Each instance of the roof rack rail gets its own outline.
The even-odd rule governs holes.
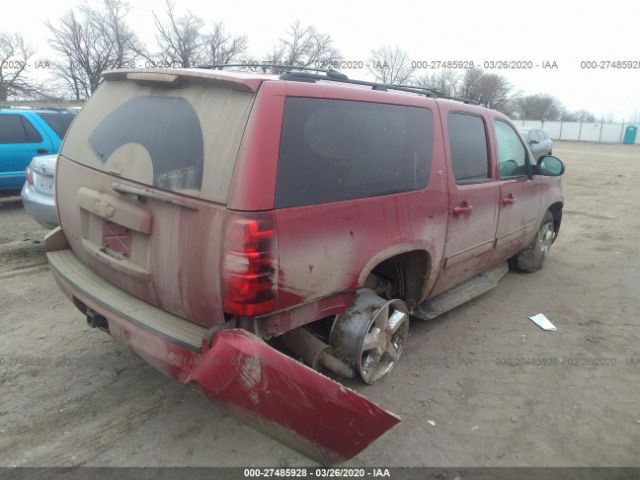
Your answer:
[[[270,69],[277,73],[283,72],[278,77],[283,80],[287,80],[313,82],[317,80],[325,80],[358,85],[369,86],[374,90],[385,91],[389,90],[400,91],[422,95],[432,98],[439,98],[459,101],[468,104],[476,103],[468,99],[455,97],[446,95],[433,88],[409,85],[390,84],[360,80],[351,79],[346,75],[336,70],[330,68],[328,69],[298,66],[293,65],[241,63],[239,64],[225,64],[202,66],[197,68],[215,69],[234,68],[254,69],[261,68],[265,71]]]
[[[319,74],[312,74],[308,72],[300,71],[291,71],[281,74],[279,78],[285,80],[300,80],[304,81],[325,80],[336,81],[346,83],[366,86],[370,86],[375,90],[385,91],[392,90],[418,94],[433,98],[440,98],[458,101],[469,104],[475,103],[467,99],[450,96],[443,94],[435,89],[420,86],[406,85],[390,84],[351,79],[345,76],[341,79],[337,79],[329,75],[323,76]]]

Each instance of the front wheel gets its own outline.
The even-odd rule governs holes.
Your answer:
[[[526,272],[532,272],[540,270],[543,266],[552,244],[555,237],[555,232],[552,213],[548,210],[544,216],[543,220],[535,237],[530,245],[524,250],[517,254],[509,260],[510,269]]]

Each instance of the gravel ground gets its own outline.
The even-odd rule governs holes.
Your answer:
[[[498,288],[431,322],[414,321],[404,358],[390,377],[375,386],[350,385],[362,394],[401,416],[403,421],[349,463],[354,466],[638,466],[640,457],[640,220],[637,210],[640,199],[640,147],[567,143],[557,143],[553,151],[568,164],[564,182],[566,200],[561,233],[543,270],[534,274],[507,274]],[[104,333],[88,328],[82,315],[61,294],[47,269],[41,242],[45,232],[23,212],[19,201],[3,199],[0,207],[0,465],[43,466],[287,466],[312,465],[309,460],[245,426],[208,401],[194,388],[166,379]],[[558,326],[558,332],[543,332],[526,317],[542,312]]]

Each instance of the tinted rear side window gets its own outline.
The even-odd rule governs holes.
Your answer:
[[[53,131],[57,134],[60,139],[64,138],[65,135],[71,123],[75,116],[75,114],[65,113],[39,113],[38,115],[46,122]]]
[[[472,114],[456,113],[449,113],[448,118],[448,128],[452,165],[455,179],[457,183],[475,183],[485,181],[489,178],[488,169],[488,154],[486,133],[484,123],[481,117]]]
[[[316,204],[409,191],[423,188],[427,186],[432,154],[432,114],[429,109],[423,108],[362,102],[291,97],[286,100],[285,113],[282,133],[275,205],[279,208]]]
[[[29,143],[40,143],[42,138],[31,124],[20,115],[7,114],[9,115],[0,115],[0,143],[12,144]]]

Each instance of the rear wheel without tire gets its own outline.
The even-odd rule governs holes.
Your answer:
[[[532,242],[527,248],[516,255],[509,260],[509,264],[512,269],[527,272],[533,272],[541,269],[543,266],[552,244],[555,237],[555,233],[552,213],[548,210],[544,216],[542,223],[535,237]]]
[[[330,344],[336,356],[356,369],[364,382],[371,384],[375,382],[391,371],[397,363],[404,348],[409,328],[409,314],[405,303],[397,299],[387,300],[379,296],[369,289],[360,289],[351,308],[343,314],[337,315],[330,333]]]

